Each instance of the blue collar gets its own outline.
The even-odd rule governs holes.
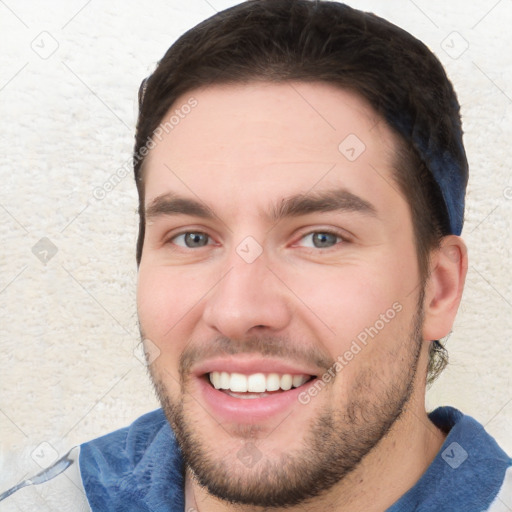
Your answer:
[[[175,512],[184,510],[184,495],[183,460],[174,435],[161,408],[139,418],[130,426],[81,445],[80,468],[84,487],[93,512],[105,511],[114,512]],[[449,433],[439,453],[418,482],[386,512],[437,512],[441,510],[485,510],[496,496],[502,484],[505,472],[512,462],[477,421],[451,407],[441,407],[430,413],[430,419],[442,430]]]
[[[482,425],[472,418],[451,407],[441,407],[430,413],[429,417],[434,424],[444,432],[449,432],[441,449],[419,481],[390,508],[386,512],[430,512],[446,510],[457,511],[482,511],[488,508],[497,495],[504,480],[505,472],[512,464],[512,460],[503,451],[492,437],[486,433]]]

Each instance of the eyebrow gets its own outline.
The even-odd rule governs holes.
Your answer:
[[[206,219],[213,219],[215,216],[212,211],[205,205],[197,200],[183,197],[173,193],[168,193],[156,197],[145,209],[145,215],[146,219],[150,219],[156,217],[164,215],[187,215],[194,216]]]
[[[332,212],[336,211],[355,212],[377,217],[377,211],[375,207],[367,201],[343,188],[314,193],[300,194],[283,199],[277,206],[272,209],[271,217],[273,221],[277,221],[283,218],[288,217],[302,216],[314,213]]]
[[[270,211],[270,218],[273,223],[287,217],[296,217],[310,214],[337,211],[355,212],[373,216],[377,215],[376,208],[369,202],[343,188],[316,193],[298,194],[282,199],[278,204],[273,206]],[[165,215],[188,215],[210,220],[217,217],[210,208],[203,203],[195,199],[186,198],[173,193],[167,193],[157,197],[146,207],[145,212],[146,220]]]

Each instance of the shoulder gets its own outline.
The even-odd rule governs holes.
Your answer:
[[[181,454],[175,438],[162,410],[158,409],[142,416],[129,426],[83,444],[80,448],[80,469],[84,488],[92,510],[126,510],[129,504],[131,510],[167,510],[154,504],[169,502],[169,510],[173,510],[171,503],[181,504],[183,483]]]
[[[511,492],[512,460],[500,447],[492,436],[486,432],[483,426],[473,418],[451,407],[440,407],[428,415],[432,422],[447,435],[444,443],[436,457],[420,479],[388,512],[399,512],[411,510],[422,512],[445,510],[472,512],[500,512],[509,508],[500,509],[498,503],[506,503],[511,506],[506,500],[512,499],[506,494]]]
[[[114,431],[95,439],[82,444],[81,447],[81,459],[89,463],[96,459],[103,459],[107,463],[113,459],[119,459],[120,454],[124,454],[124,463],[136,465],[139,461],[138,458],[168,426],[166,419],[161,409],[157,409],[140,417],[130,425],[121,429]],[[119,460],[115,467],[119,469]]]

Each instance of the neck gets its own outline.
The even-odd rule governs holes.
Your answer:
[[[379,511],[387,509],[416,483],[431,463],[443,444],[445,436],[428,418],[424,408],[424,394],[420,397],[412,396],[407,408],[395,423],[390,431],[361,462],[356,468],[326,494],[311,500],[296,507],[286,508],[286,512],[311,512],[321,510],[331,510],[336,512]],[[195,480],[191,471],[187,469],[185,481],[186,511],[209,512],[263,512],[263,508],[251,506],[230,504],[213,496]],[[273,509],[277,512],[282,509]]]

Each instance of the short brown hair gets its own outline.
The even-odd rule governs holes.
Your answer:
[[[426,165],[412,133],[406,127],[418,120],[423,132],[435,134],[447,146],[455,146],[461,132],[459,107],[454,90],[439,61],[425,45],[407,32],[375,15],[356,10],[340,3],[308,0],[250,0],[215,15],[188,31],[171,46],[159,63],[155,72],[144,81],[139,92],[139,111],[134,152],[134,170],[139,196],[139,234],[136,257],[139,264],[142,254],[145,228],[144,207],[143,158],[140,150],[144,147],[177,99],[184,94],[198,88],[216,84],[237,84],[255,81],[283,82],[288,81],[325,82],[357,93],[369,103],[399,137],[396,159],[395,179],[410,208],[414,229],[420,275],[423,284],[427,278],[430,252],[439,246],[441,238],[450,233],[447,209],[439,186]],[[432,382],[447,364],[446,352],[437,340],[431,343],[428,382]],[[401,117],[390,122],[392,112],[399,112]]]

